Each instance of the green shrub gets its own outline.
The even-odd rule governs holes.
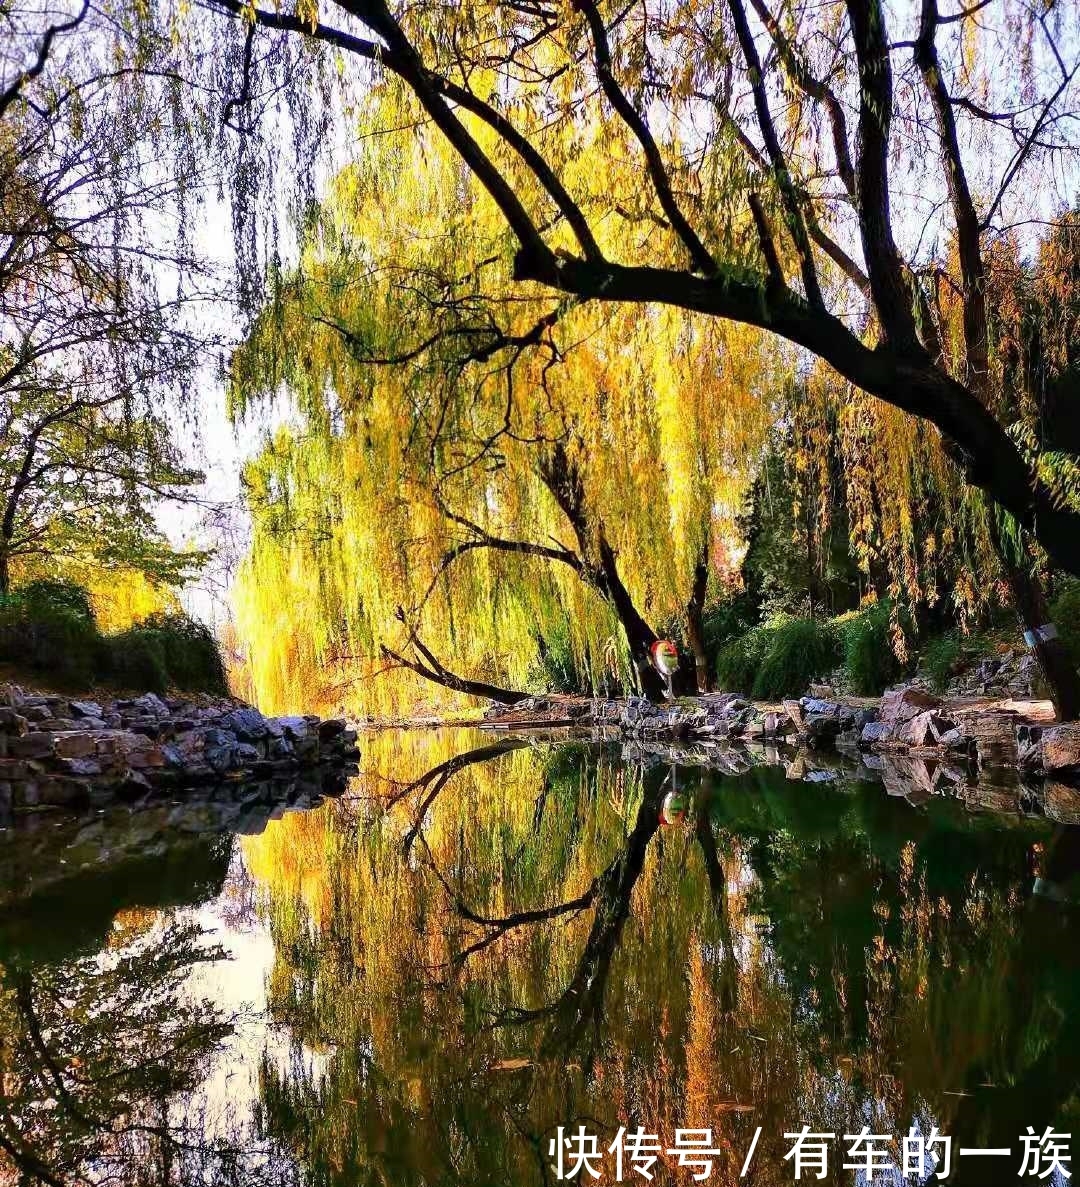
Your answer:
[[[842,636],[844,669],[851,691],[861,696],[876,696],[903,674],[903,667],[894,652],[890,636],[890,606],[888,602],[879,602],[836,623]]]
[[[706,606],[703,615],[704,642],[707,655],[714,662],[721,648],[733,640],[744,636],[753,628],[757,618],[756,608],[752,598],[744,591],[730,592]]]
[[[88,592],[82,587],[71,582],[46,579],[39,579],[19,588],[12,597],[19,600],[26,608],[30,617],[42,614],[65,612],[86,622],[93,621],[93,612]]]
[[[118,685],[129,688],[144,688],[157,692],[172,688],[190,691],[225,692],[227,688],[226,674],[218,645],[206,626],[182,613],[154,615],[133,627],[108,639],[110,677]]]
[[[714,669],[718,686],[725,691],[751,694],[756,676],[769,633],[763,628],[755,628],[721,646],[714,655]]]
[[[768,640],[753,682],[752,693],[755,698],[771,700],[803,693],[814,679],[826,674],[840,662],[842,655],[840,638],[831,621],[799,618],[786,621],[766,629]]]
[[[32,671],[51,673],[66,681],[86,683],[91,680],[101,658],[101,639],[93,619],[85,591],[65,583],[38,581],[0,599],[0,660]]]
[[[791,619],[752,629],[723,645],[715,657],[718,685],[726,691],[746,693],[756,698],[770,700],[802,694],[813,680],[827,673],[841,661],[841,638],[829,620]]]
[[[227,691],[227,678],[221,652],[216,639],[205,624],[182,613],[153,615],[138,628],[155,636],[162,649],[170,686],[185,690],[200,690],[223,693]]]
[[[168,688],[170,683],[164,651],[160,641],[153,632],[145,632],[137,626],[124,632],[108,637],[106,641],[107,659],[103,675],[106,680],[118,687],[130,690],[145,690],[163,694]]]
[[[921,666],[934,689],[939,692],[944,691],[964,652],[963,644],[958,634],[949,633],[927,641],[921,651]]]
[[[860,695],[877,695],[904,672],[893,651],[889,634],[889,605],[881,602],[865,610],[835,619],[791,618],[752,629],[720,646],[714,663],[720,688],[751,694],[754,698],[771,700],[804,694],[810,684],[842,664],[852,690]]]
[[[223,693],[227,691],[226,673],[218,645],[207,627],[183,614],[158,614],[116,635],[102,636],[95,621],[87,592],[78,586],[58,581],[35,581],[0,599],[0,660],[79,688],[103,683],[134,690],[163,692],[170,688]]]

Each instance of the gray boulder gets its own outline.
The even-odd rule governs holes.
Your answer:
[[[870,746],[889,739],[894,728],[889,722],[877,721],[872,721],[864,724],[859,736],[860,745]]]
[[[802,709],[807,716],[813,715],[818,717],[839,716],[842,708],[837,702],[811,697],[803,697],[799,703]]]
[[[232,747],[236,745],[238,738],[234,732],[225,729],[213,727],[208,727],[201,730],[201,734],[204,746],[208,750],[212,748]]]
[[[305,717],[296,715],[277,717],[277,722],[286,737],[295,742],[308,737],[310,730],[309,722]]]
[[[168,706],[156,694],[149,692],[133,700],[131,704],[133,710],[141,714],[157,717],[168,716],[169,712]]]
[[[101,705],[95,702],[74,700],[70,702],[71,714],[73,718],[92,718],[101,719],[103,715],[103,711]]]
[[[223,729],[230,731],[241,741],[247,743],[258,741],[268,736],[270,732],[267,720],[258,710],[251,708],[238,708],[226,714],[219,719],[219,726]]]

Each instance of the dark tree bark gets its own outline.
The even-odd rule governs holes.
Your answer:
[[[1042,583],[1025,569],[1006,562],[1006,574],[1018,618],[1024,629],[1025,638],[1035,641],[1030,647],[1046,680],[1059,720],[1070,721],[1080,717],[1080,675],[1062,641],[1056,634],[1046,638],[1046,630],[1052,627]]]
[[[600,526],[594,527],[589,521],[586,510],[584,488],[580,475],[561,443],[555,446],[540,464],[540,476],[573,528],[583,564],[582,574],[613,607],[623,629],[643,692],[652,701],[659,703],[665,699],[665,684],[651,661],[651,647],[659,638],[638,610],[620,575],[616,555]]]
[[[703,615],[706,598],[709,572],[708,563],[708,546],[707,541],[695,567],[692,592],[686,608],[688,642],[695,660],[695,686],[698,693],[707,693],[711,685],[711,675],[705,645],[705,636]]]
[[[1018,565],[1003,555],[1002,562],[1017,617],[1024,631],[1025,640],[1035,640],[1028,645],[1047,682],[1057,715],[1062,722],[1071,722],[1080,716],[1080,676],[1065,646],[1057,635],[1046,636],[1047,628],[1053,627],[1041,580],[1022,565]]]
[[[1080,675],[1061,639],[1057,635],[1051,622],[1042,582],[1031,572],[1029,558],[1024,558],[1027,564],[1014,559],[1001,539],[999,528],[994,524],[991,534],[1008,583],[1013,603],[1026,640],[1046,680],[1059,720],[1070,721],[1080,717]]]
[[[397,665],[408,669],[427,680],[457,692],[476,697],[490,699],[502,704],[513,705],[525,699],[530,694],[520,691],[508,689],[482,681],[461,677],[444,666],[414,634],[409,642],[421,653],[422,660],[411,659],[383,645],[381,649],[383,656]]]
[[[489,550],[565,564],[613,607],[623,629],[642,690],[649,699],[659,703],[665,698],[665,684],[651,662],[651,647],[658,637],[636,606],[619,572],[617,557],[601,527],[592,525],[586,510],[584,486],[580,474],[560,443],[541,458],[537,473],[568,520],[577,542],[577,550],[557,544],[544,544],[492,535],[480,525],[444,507],[443,513],[466,532],[468,538],[447,551],[417,607],[413,609],[411,617],[416,622],[443,574],[460,558],[478,550]],[[408,643],[422,651],[426,662],[420,665],[384,648],[389,658],[427,678],[459,691],[485,696],[508,703],[527,695],[465,679],[450,672],[419,642],[414,629]],[[399,609],[399,621],[406,623],[404,611]]]
[[[695,827],[695,834],[699,845],[720,930],[721,963],[720,1002],[721,1009],[727,1013],[734,1011],[738,1004],[738,985],[739,967],[731,925],[730,905],[727,890],[727,878],[722,867],[711,822],[706,809],[702,807],[698,811]]]

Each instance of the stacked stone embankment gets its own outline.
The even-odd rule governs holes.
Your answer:
[[[942,698],[916,685],[906,685],[887,691],[878,704],[854,704],[818,695],[786,700],[779,706],[761,706],[733,693],[709,694],[658,705],[637,697],[618,700],[536,696],[512,707],[492,706],[483,722],[488,728],[515,729],[563,727],[599,729],[631,739],[689,741],[719,744],[758,741],[790,742],[812,749],[838,748],[865,754],[907,755],[987,768],[1019,768],[1029,773],[1080,782],[1080,723],[1053,724],[1048,703],[968,698]]]
[[[278,779],[306,769],[349,764],[357,758],[356,735],[342,720],[305,716],[266,717],[256,709],[234,702],[163,698],[151,693],[129,699],[89,700],[26,692],[14,685],[0,686],[0,818],[15,811],[102,803],[250,778]]]

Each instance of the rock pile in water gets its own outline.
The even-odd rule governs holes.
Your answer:
[[[854,741],[864,722],[875,719],[876,710],[858,709],[810,697],[784,703],[783,709],[762,709],[736,693],[716,693],[681,699],[669,704],[655,704],[638,697],[615,700],[537,696],[518,703],[508,710],[505,706],[491,706],[484,719],[490,728],[513,728],[575,726],[608,728],[630,738],[646,739],[733,741],[768,738],[778,740],[790,737],[812,746],[832,744],[843,732],[850,732]]]
[[[248,777],[277,779],[306,768],[347,764],[357,758],[356,733],[341,720],[304,716],[266,717],[257,710],[231,701],[197,702],[148,694],[130,699],[94,701],[28,693],[13,685],[0,686],[0,818],[16,809],[93,804]]]
[[[644,698],[630,697],[624,699],[582,698],[535,696],[518,702],[510,708],[494,703],[485,714],[485,724],[491,728],[568,727],[578,726],[608,728],[632,738],[659,739],[732,739],[761,734],[764,729],[781,736],[794,728],[785,714],[763,714],[746,699],[735,694],[719,693],[687,698],[668,704],[654,704]]]

